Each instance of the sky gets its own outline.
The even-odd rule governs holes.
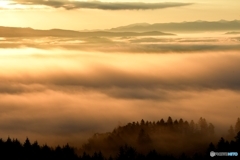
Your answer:
[[[240,3],[238,0],[203,0],[199,1],[195,0],[180,0],[170,1],[158,0],[140,1],[136,0],[114,1],[88,1],[74,0],[70,1],[66,0],[51,0],[47,1],[39,0],[1,0],[0,5],[0,20],[1,18],[0,26],[30,27],[38,29],[47,29],[58,28],[75,30],[94,29],[106,29],[134,23],[141,23],[143,22],[150,23],[176,22],[202,20],[213,21],[222,19],[229,20],[240,19],[240,13],[239,9]]]
[[[74,30],[96,30],[107,29],[137,23],[160,23],[193,21],[197,24],[202,22],[197,20],[211,21],[220,21],[217,25],[233,24],[230,20],[240,20],[240,0],[207,0],[197,1],[193,0],[159,1],[77,1],[55,0],[50,1],[34,0],[0,0],[0,7],[0,135],[5,139],[9,136],[23,141],[28,136],[32,141],[38,140],[40,144],[46,143],[53,146],[59,144],[68,144],[80,147],[92,134],[112,131],[117,126],[140,120],[157,121],[162,118],[166,119],[170,116],[175,119],[193,120],[197,123],[201,116],[215,125],[216,133],[223,136],[230,125],[234,125],[240,113],[240,31],[225,27],[224,30],[200,29],[196,32],[181,32],[177,27],[173,30],[157,32],[135,33],[112,33],[104,34],[100,32],[74,32],[59,30],[46,30],[51,28]],[[239,21],[234,21],[233,25],[238,25]],[[20,27],[28,27],[24,29]]]

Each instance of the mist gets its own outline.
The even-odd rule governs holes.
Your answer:
[[[48,144],[53,146],[66,143],[78,147],[83,145],[92,135],[111,131],[118,126],[123,126],[130,122],[143,120],[150,121],[157,121],[162,118],[167,119],[168,115],[176,119],[183,118],[188,121],[192,120],[197,121],[202,116],[215,125],[216,134],[220,136],[226,134],[228,128],[235,123],[240,111],[240,75],[239,70],[240,66],[239,43],[237,36],[229,36],[220,34],[210,38],[197,36],[189,38],[185,36],[169,37],[117,37],[65,38],[42,38],[38,39],[25,38],[21,39],[1,38],[0,61],[0,125],[2,137],[6,139],[8,136],[22,140],[28,137],[33,140],[38,140],[40,144]],[[167,46],[169,51],[163,48]],[[147,49],[151,46],[151,51]],[[146,42],[149,44],[141,44]]]

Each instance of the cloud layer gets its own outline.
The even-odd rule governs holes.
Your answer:
[[[21,66],[17,75],[2,73],[0,77],[1,81],[0,90],[1,93],[15,94],[37,92],[49,90],[68,92],[74,92],[88,90],[94,90],[112,97],[118,98],[149,99],[168,99],[167,95],[169,91],[193,91],[197,90],[201,91],[206,90],[215,90],[224,89],[236,91],[240,91],[240,76],[239,65],[240,58],[237,54],[229,55],[213,55],[209,53],[207,58],[198,55],[186,56],[186,58],[177,60],[174,65],[167,69],[166,68],[154,63],[154,65],[159,66],[158,69],[154,69],[152,65],[142,70],[130,71],[126,68],[121,68],[108,64],[111,66],[96,64],[92,66],[86,71],[80,71],[75,69],[69,70],[53,68],[48,71],[41,72],[36,75],[29,71],[31,73],[26,74],[25,69],[20,70]],[[155,55],[152,57],[166,59],[163,56],[170,57],[166,55]],[[84,57],[80,56],[76,56],[75,59],[83,59],[78,62],[84,62]],[[41,59],[44,61],[52,57],[46,57]],[[59,56],[61,61],[64,57]],[[124,56],[131,58],[128,54]],[[181,55],[174,55],[177,57],[181,57]],[[32,56],[35,59],[41,58]],[[74,64],[79,61],[73,61]],[[150,73],[146,72],[151,69]],[[53,73],[52,69],[55,70]]]
[[[107,132],[122,124],[143,119],[150,121],[156,121],[171,116],[175,119],[183,118],[188,121],[192,119],[196,122],[199,117],[204,117],[210,122],[215,124],[216,132],[221,134],[225,132],[231,124],[234,124],[240,111],[240,70],[239,37],[226,35],[205,36],[202,34],[193,36],[139,37],[52,37],[33,38],[25,37],[4,37],[0,38],[0,134],[4,137],[18,138],[23,141],[27,136],[32,140],[38,140],[40,144],[47,143],[51,145],[68,143],[78,147],[96,132]]]
[[[91,1],[70,1],[64,0],[66,1],[54,0],[49,1],[37,0],[15,0],[16,4],[17,3],[28,5],[44,5],[56,8],[64,8],[68,10],[75,9],[93,9],[112,10],[139,10],[160,9],[172,7],[179,7],[184,6],[191,5],[191,3],[179,3],[175,2],[157,3],[151,3],[131,2],[111,2]]]
[[[160,54],[175,53],[193,53],[200,52],[204,53],[209,52],[215,52],[240,51],[240,44],[239,37],[230,37],[224,36],[216,38],[208,37],[199,38],[193,37],[191,38],[172,35],[148,36],[146,35],[144,36],[127,36],[107,37],[101,36],[63,37],[43,37],[36,39],[32,37],[12,38],[8,38],[1,40],[0,48],[22,48],[27,47],[43,49],[63,49],[85,51],[98,51],[106,53],[138,53]]]

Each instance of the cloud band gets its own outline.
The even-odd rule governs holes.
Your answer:
[[[57,0],[52,1],[34,0],[15,0],[15,2],[26,5],[44,5],[56,8],[64,8],[68,10],[75,9],[92,9],[111,10],[141,10],[160,9],[172,7],[179,7],[184,6],[191,5],[191,3],[179,3],[175,2],[157,3],[151,3],[131,2],[110,2],[90,1],[85,2],[77,1],[55,1]]]

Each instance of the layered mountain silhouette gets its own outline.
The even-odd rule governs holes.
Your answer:
[[[89,31],[85,32],[69,30],[54,29],[48,30],[38,30],[30,28],[26,28],[8,27],[0,27],[0,37],[49,37],[47,36],[54,37],[91,37],[95,36],[100,37],[100,36],[109,37],[114,37],[133,36],[158,36],[173,35],[175,34],[161,32],[157,31],[151,31],[139,33],[135,32],[119,32],[99,31]]]
[[[230,34],[235,35],[236,34],[240,34],[240,32],[234,31],[230,32],[226,32],[225,34]]]
[[[153,24],[143,23],[132,24],[130,25],[113,28],[108,30],[104,30],[92,31],[91,30],[85,31],[63,30],[61,29],[39,30],[30,28],[6,27],[0,26],[0,37],[49,37],[47,36],[54,37],[102,37],[100,36],[107,37],[113,37],[136,36],[167,36],[176,35],[172,33],[183,32],[190,32],[213,31],[228,31],[227,34],[239,34],[240,28],[240,20],[228,21],[220,20],[222,21],[215,21],[211,22],[207,21],[182,22],[178,23],[157,23]]]
[[[210,31],[239,31],[240,29],[240,20],[227,21],[223,20],[217,21],[202,21],[198,20],[200,21],[189,22],[169,23],[157,23],[153,24],[141,23],[133,24],[125,26],[118,27],[110,29],[109,31],[122,32],[133,32],[131,31],[138,32],[159,31],[168,32],[191,32]]]

